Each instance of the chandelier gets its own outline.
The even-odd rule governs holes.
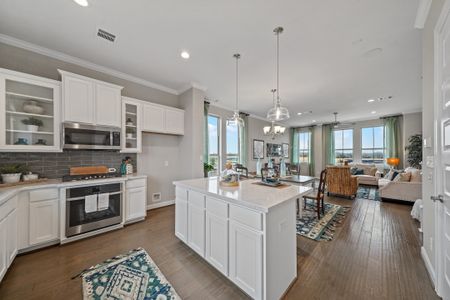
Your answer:
[[[238,106],[238,60],[239,60],[241,56],[237,53],[232,56],[236,59],[236,96],[235,109],[232,117],[228,118],[227,118],[226,122],[227,126],[233,126],[244,127],[244,121],[240,116]]]
[[[277,89],[276,87],[277,96],[273,106],[267,113],[267,118],[268,120],[273,122],[285,120],[289,119],[289,112],[287,108],[282,106],[281,104],[281,100],[279,94],[279,35],[283,32],[283,28],[282,27],[278,27],[273,30],[273,31],[277,37],[277,64],[276,62],[277,68],[276,70],[277,74],[276,76],[277,80]]]
[[[280,136],[284,134],[286,128],[283,126],[275,125],[273,120],[271,123],[271,126],[265,126],[263,129],[263,131],[266,136],[271,136],[273,140],[274,139],[278,136]],[[275,104],[275,95],[276,89],[272,89],[271,91],[273,95],[273,101]]]

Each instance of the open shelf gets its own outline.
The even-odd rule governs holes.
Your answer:
[[[135,113],[127,111],[126,113],[127,115],[131,115],[135,116],[138,114],[136,113]]]
[[[12,96],[10,97],[13,98],[23,99],[30,100],[36,100],[49,102],[53,102],[53,99],[49,98],[39,97],[36,96],[23,94],[11,92],[6,92],[6,95]]]
[[[128,137],[125,139],[130,140],[136,140],[138,138],[128,138]]]
[[[126,127],[134,128],[138,127],[135,125],[126,125]]]
[[[36,114],[22,112],[10,111],[6,111],[7,114],[16,115],[26,116],[30,116],[46,118],[53,118],[53,116],[52,115],[48,115]]]
[[[6,129],[6,132],[16,133],[20,133],[35,134],[47,135],[51,135],[55,134],[53,132],[37,131],[18,130],[16,130]]]

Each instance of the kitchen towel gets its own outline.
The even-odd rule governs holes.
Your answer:
[[[95,195],[91,195],[85,196],[85,213],[89,213],[96,212],[97,210],[97,194],[93,194]]]
[[[99,211],[108,209],[109,207],[109,193],[101,193],[103,194],[98,194],[98,209]]]

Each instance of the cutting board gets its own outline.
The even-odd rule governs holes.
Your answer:
[[[108,167],[104,166],[91,166],[87,167],[71,167],[70,170],[70,175],[84,175],[99,174],[103,174],[108,173]]]

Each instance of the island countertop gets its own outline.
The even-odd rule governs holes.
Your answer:
[[[189,180],[175,181],[173,185],[195,191],[235,204],[244,206],[258,211],[267,212],[272,208],[286,201],[299,198],[311,192],[312,188],[304,186],[290,185],[278,188],[254,184],[261,180],[259,179],[250,179],[240,181],[240,185],[237,187],[231,187],[221,186],[218,177],[211,177],[207,178],[191,179]]]

